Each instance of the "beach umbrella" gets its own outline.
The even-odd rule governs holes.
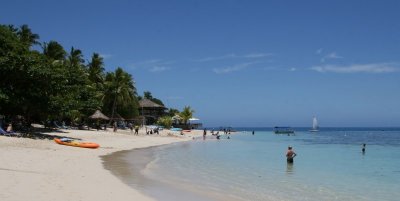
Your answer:
[[[100,110],[96,110],[94,114],[89,117],[89,118],[96,119],[100,119],[109,120],[109,117],[105,116]]]

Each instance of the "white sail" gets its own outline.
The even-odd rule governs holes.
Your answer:
[[[318,124],[317,118],[315,117],[313,118],[312,129],[309,131],[313,132],[317,132],[319,127]]]

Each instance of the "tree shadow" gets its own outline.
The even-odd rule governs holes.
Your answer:
[[[28,138],[36,140],[54,140],[54,138],[67,138],[77,140],[81,140],[81,138],[75,138],[68,136],[65,135],[67,132],[62,131],[62,130],[50,128],[38,128],[32,127],[25,131],[22,131],[18,137],[24,138]]]

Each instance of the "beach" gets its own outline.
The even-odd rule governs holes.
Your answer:
[[[193,131],[184,135],[167,130],[160,131],[160,135],[145,135],[144,128],[139,131],[140,136],[135,136],[128,130],[119,130],[115,133],[109,129],[108,131],[82,130],[60,130],[43,134],[68,137],[81,139],[86,142],[94,142],[100,144],[100,148],[96,149],[90,149],[59,145],[52,140],[46,139],[37,139],[10,137],[0,136],[0,158],[1,162],[0,167],[0,189],[0,200],[9,201],[36,200],[46,201],[65,200],[83,201],[100,200],[108,201],[111,200],[154,200],[143,194],[137,190],[125,184],[111,173],[103,167],[101,156],[108,155],[115,152],[155,146],[185,141],[192,140],[193,136],[200,136],[201,131]]]
[[[183,134],[163,129],[159,135],[146,135],[144,130],[139,131],[140,136],[135,136],[128,130],[120,130],[116,133],[110,131],[61,130],[44,134],[82,139],[82,141],[99,143],[101,147],[97,149],[87,149],[60,145],[49,139],[36,140],[32,139],[0,136],[0,189],[0,200],[11,201],[34,200],[49,201],[58,200],[62,201],[117,200],[208,200],[212,201],[239,200],[347,200],[362,201],[383,200],[393,201],[400,196],[398,191],[400,178],[399,169],[399,157],[390,155],[399,151],[399,129],[364,129],[338,128],[328,129],[312,134],[305,130],[296,131],[296,135],[275,135],[269,128],[256,130],[255,136],[246,131],[238,132],[231,136],[222,135],[220,141],[208,133],[206,140],[201,139],[202,131],[198,130]],[[288,165],[284,156],[287,145],[292,145],[298,155],[293,165]],[[361,150],[361,143],[367,143],[365,154]],[[324,153],[329,153],[330,160],[326,160]]]

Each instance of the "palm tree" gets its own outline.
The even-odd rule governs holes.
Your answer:
[[[69,63],[70,67],[81,67],[84,62],[82,51],[79,49],[74,49],[74,47],[71,47],[71,50],[69,55],[67,59],[67,60]]]
[[[89,77],[90,80],[94,83],[103,83],[104,81],[104,69],[105,71],[103,59],[98,53],[93,53],[91,60],[88,65]]]
[[[144,98],[149,99],[149,100],[153,99],[153,97],[151,93],[151,92],[148,91],[144,91]]]
[[[36,34],[32,33],[32,32],[28,25],[25,24],[24,26],[23,24],[17,32],[17,34],[21,42],[28,48],[29,48],[33,45],[37,44],[41,44],[38,42],[39,36],[40,35]]]
[[[191,117],[192,119],[193,114],[195,111],[190,108],[192,107],[188,106],[185,106],[183,110],[180,114],[180,116],[181,116],[184,123],[187,124],[188,121]]]
[[[69,84],[71,85],[75,85],[78,83],[82,83],[86,87],[91,87],[88,85],[90,85],[86,71],[84,64],[84,61],[82,52],[80,49],[76,49],[72,46],[69,54],[66,60],[66,64],[68,75]],[[83,89],[81,88],[76,90],[79,91]]]
[[[15,34],[18,35],[18,31],[20,30],[13,25],[9,25],[7,26],[10,31]]]
[[[112,107],[111,112],[113,118],[118,107],[122,108],[127,107],[137,102],[136,97],[136,89],[134,86],[134,82],[130,74],[124,72],[122,68],[118,67],[114,72],[107,73],[105,81],[106,90],[105,93],[105,102],[108,103],[107,105]]]
[[[87,67],[88,74],[88,78],[92,85],[95,90],[95,97],[102,101],[104,101],[105,89],[105,83],[104,85],[105,80],[105,76],[104,71],[105,71],[103,59],[98,53],[93,53],[91,60],[88,64]]]
[[[54,61],[60,61],[64,60],[66,55],[66,51],[64,49],[58,42],[54,41],[50,41],[49,43],[44,43],[42,47],[43,49],[43,53],[49,60]]]

